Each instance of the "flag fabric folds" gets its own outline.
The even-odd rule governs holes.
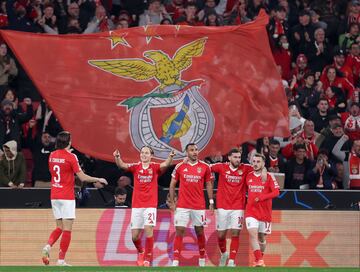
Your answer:
[[[270,50],[265,27],[268,21],[267,15],[262,11],[256,20],[245,25],[224,27],[152,26],[134,28],[87,35],[56,35],[34,34],[9,31],[1,31],[2,35],[60,121],[64,129],[71,132],[74,147],[86,154],[102,159],[111,161],[113,150],[118,148],[125,161],[139,160],[138,150],[145,145],[152,146],[156,158],[165,159],[173,148],[176,152],[176,160],[185,156],[184,148],[189,143],[196,143],[204,156],[225,151],[245,141],[267,136],[288,136],[288,113],[286,96]]]

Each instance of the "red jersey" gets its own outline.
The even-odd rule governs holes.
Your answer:
[[[248,164],[241,164],[235,169],[231,168],[230,163],[218,163],[211,165],[211,171],[219,174],[218,187],[216,198],[216,204],[217,208],[228,210],[244,210],[245,208],[246,197],[245,196],[246,191],[245,180],[246,176],[249,172],[253,171],[253,167]]]
[[[246,183],[248,195],[248,199],[245,212],[245,217],[252,217],[260,221],[271,222],[272,218],[271,216],[272,212],[272,199],[279,195],[279,187],[278,183],[274,180],[270,174],[267,174],[267,178],[266,182],[263,182],[260,174],[257,175],[255,172],[252,172],[247,175],[246,179]],[[254,201],[257,196],[261,200],[258,202]]]
[[[49,159],[49,168],[51,175],[51,199],[75,200],[74,190],[75,180],[74,174],[75,174],[81,171],[81,169],[76,155],[65,149],[62,149],[51,152]]]
[[[359,78],[360,68],[360,56],[356,56],[351,54],[347,54],[349,55],[346,57],[345,65],[351,68],[353,74],[354,82],[357,82]]]
[[[177,207],[197,210],[201,210],[205,209],[205,200],[203,191],[205,182],[211,182],[211,171],[209,165],[201,161],[197,161],[195,164],[185,163],[181,163],[177,164],[171,176],[178,181],[180,181],[179,190],[178,196]]]
[[[350,176],[349,174],[350,182],[350,189],[360,189],[360,157],[358,157],[355,153],[351,152],[349,156],[349,170]]]
[[[325,77],[321,76],[320,80],[323,84],[323,90],[326,90],[328,87],[333,86],[340,88],[346,95],[347,99],[352,99],[355,101],[356,94],[355,93],[355,88],[351,82],[345,77],[336,77],[334,81],[332,82],[331,83],[325,75]]]
[[[144,168],[141,162],[134,164],[130,164],[128,171],[132,172],[134,177],[134,188],[132,200],[132,208],[156,208],[158,204],[158,177],[160,173],[160,164],[156,163],[150,163],[148,168]]]

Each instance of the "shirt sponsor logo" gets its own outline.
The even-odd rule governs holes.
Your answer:
[[[250,191],[253,192],[262,192],[264,188],[264,186],[262,185],[250,185],[249,188]]]
[[[192,182],[196,183],[200,181],[201,180],[201,176],[194,175],[190,175],[184,174],[184,178],[186,182]]]

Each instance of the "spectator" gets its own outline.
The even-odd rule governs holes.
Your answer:
[[[360,104],[358,103],[353,102],[350,106],[349,112],[345,112],[341,114],[341,118],[344,125],[345,133],[349,136],[350,140],[354,141],[358,139],[360,139]]]
[[[15,0],[7,0],[6,3],[6,9],[8,17],[8,23],[9,21],[8,29],[13,30],[27,32],[36,32],[37,30],[35,26],[31,20],[27,17],[26,11],[26,7],[22,4],[18,2]]]
[[[333,190],[334,189],[344,189],[344,183],[345,179],[344,172],[344,166],[342,162],[337,162],[335,165],[337,174],[332,183]]]
[[[293,27],[291,33],[291,43],[293,47],[295,56],[299,54],[304,54],[311,43],[313,42],[314,38],[314,32],[315,30],[310,20],[310,15],[308,11],[304,10],[299,12],[299,24]]]
[[[276,41],[277,41],[273,46],[273,54],[275,62],[280,70],[281,70],[281,76],[283,80],[290,80],[291,76],[291,53],[289,49],[289,44],[287,38],[285,34],[281,34]]]
[[[320,147],[321,147],[321,149],[329,150],[329,152],[333,152],[332,151],[336,144],[341,138],[344,134],[344,130],[342,125],[337,123],[336,123],[330,128],[331,132],[331,135],[326,136]],[[330,159],[335,159],[335,157],[331,154],[330,155]],[[350,150],[350,146],[346,149]],[[345,146],[341,147],[344,148],[344,147]]]
[[[23,113],[23,109],[19,106],[18,99],[17,95],[14,90],[10,88],[6,88],[3,96],[1,100],[2,101],[6,99],[12,102],[14,110],[19,113]]]
[[[358,42],[357,40],[359,36],[359,24],[355,22],[351,23],[350,23],[348,31],[348,33],[342,34],[339,37],[339,45],[342,51],[347,52],[350,48],[353,43],[357,43]]]
[[[105,8],[101,5],[100,5],[96,7],[95,15],[92,19],[88,24],[87,28],[85,29],[84,34],[102,32],[103,32],[115,29],[113,22],[106,16],[106,12]]]
[[[359,80],[360,68],[360,51],[359,44],[357,43],[353,43],[351,46],[350,51],[346,58],[345,65],[346,66],[350,68],[353,74],[353,78],[355,83],[357,83]]]
[[[342,74],[339,73],[339,76],[344,77],[349,80],[350,84],[354,84],[353,74],[352,73],[351,68],[346,65],[345,62],[345,57],[346,55],[344,50],[340,49],[337,47],[335,47],[333,55],[333,62],[330,66],[335,68],[336,70],[341,72]],[[326,75],[324,72],[322,75],[322,80]]]
[[[324,97],[322,97],[321,99],[320,97],[317,107],[317,111],[316,111],[310,115],[310,121],[311,119],[314,123],[316,132],[319,132],[324,128],[328,126],[329,106],[328,100]]]
[[[304,144],[295,144],[294,147],[294,151],[295,157],[290,159],[286,164],[285,171],[285,189],[299,189],[303,190],[305,189],[309,189],[309,183],[306,179],[306,174],[311,166],[311,161],[305,157],[306,153],[306,149]]]
[[[219,26],[223,25],[223,23],[219,15],[214,11],[208,11],[205,16],[204,19],[204,25],[207,26]]]
[[[125,29],[129,28],[129,23],[126,19],[123,19],[119,20],[115,26],[115,29]]]
[[[235,2],[232,8],[230,14],[229,12],[224,14],[225,20],[227,21],[227,25],[239,25],[251,22],[251,20],[247,15],[246,1],[244,0],[240,0],[236,2]]]
[[[285,167],[286,161],[284,157],[280,154],[279,155],[280,147],[280,142],[274,139],[269,140],[269,152],[265,157],[265,166],[269,172],[278,173],[284,173],[285,171]]]
[[[287,36],[289,31],[289,29],[288,25],[286,21],[286,17],[287,13],[285,8],[281,6],[277,6],[275,9],[275,13],[274,17],[271,18],[267,27],[268,29],[269,37],[272,42],[272,44],[276,44],[280,36],[283,35]]]
[[[17,141],[17,146],[20,147],[21,131],[20,125],[28,121],[32,118],[33,114],[33,110],[30,98],[26,98],[24,101],[27,107],[26,113],[19,113],[14,110],[12,101],[6,99],[1,102],[2,109],[0,113],[0,144],[2,145],[6,142],[13,140]]]
[[[9,56],[8,53],[7,46],[5,43],[1,43],[0,46],[0,93],[2,94],[5,89],[11,82],[18,73],[18,70],[16,65],[14,59]]]
[[[118,188],[121,188],[126,190],[127,191],[128,199],[132,199],[133,187],[131,186],[132,182],[130,178],[128,176],[124,176],[124,174],[122,177],[121,175],[117,181],[117,184]]]
[[[6,1],[1,1],[0,4],[0,28],[4,28],[8,26],[8,18],[6,12]]]
[[[197,16],[196,17],[197,8],[195,4],[190,2],[186,5],[184,14],[177,19],[176,24],[181,25],[199,26],[204,24],[200,21],[199,20]]]
[[[292,89],[292,90],[296,87],[303,86],[304,82],[304,75],[309,72],[310,72],[310,69],[308,67],[308,62],[307,58],[304,54],[300,54],[296,59],[296,65],[294,69],[293,69],[291,73],[291,77],[293,78],[293,82],[291,84],[290,89]]]
[[[349,26],[353,23],[360,23],[360,2],[357,0],[354,0],[350,1],[348,18],[347,19],[347,26]]]
[[[346,105],[346,100],[344,94],[341,89],[334,86],[330,86],[332,87],[328,87],[325,91],[325,96],[324,96],[328,101],[329,106],[329,110],[330,110],[336,113],[340,113],[345,111]]]
[[[349,176],[349,188],[351,189],[360,190],[360,139],[356,139],[353,143],[350,155],[349,156],[349,171],[350,175]]]
[[[311,10],[310,9],[309,15],[310,13],[311,21],[315,29],[322,28],[324,30],[328,29],[327,28],[327,24],[323,21],[320,21],[320,12],[315,9]]]
[[[34,187],[43,188],[51,188],[51,175],[48,166],[48,160],[51,152],[55,150],[55,145],[51,141],[51,137],[49,133],[45,131],[34,139],[32,135],[33,135],[32,131],[36,123],[36,120],[29,120],[29,129],[27,134],[26,143],[30,149],[32,153],[32,158],[34,163],[34,167],[32,173],[32,180]]]
[[[264,5],[262,0],[250,0],[248,1],[247,10],[248,18],[251,18],[249,19],[254,20],[258,15],[261,9],[266,9],[265,5]]]
[[[65,30],[65,34],[81,34],[83,32],[80,26],[79,20],[77,19],[72,18],[70,19],[69,20],[67,26]]]
[[[304,75],[304,85],[298,89],[297,94],[297,101],[300,106],[301,115],[305,118],[309,118],[310,112],[309,114],[309,109],[311,105],[309,103],[309,97],[315,92],[316,92],[314,83],[315,79],[314,74],[310,72],[309,72]]]
[[[162,25],[172,25],[173,24],[171,20],[167,18],[165,18],[159,23]]]
[[[304,129],[301,135],[304,138],[306,142],[308,141],[309,143],[316,144],[317,140],[320,135],[319,133],[315,131],[315,127],[314,122],[310,120],[306,120],[304,124]],[[317,153],[317,151],[315,155],[316,157]]]
[[[207,16],[209,13],[214,14],[219,16],[223,14],[225,10],[226,6],[226,1],[222,0],[221,0],[217,5],[215,0],[205,0],[205,4],[202,10],[199,11],[198,14],[199,21],[203,21]]]
[[[56,137],[59,132],[63,131],[63,130],[60,124],[50,108],[46,103],[44,100],[39,104],[35,115],[35,119],[37,122],[37,126],[38,132],[40,135],[44,132],[46,131],[50,134],[54,142]]]
[[[323,90],[325,90],[330,86],[332,86],[340,88],[343,92],[348,101],[349,100],[354,99],[355,95],[355,89],[353,84],[344,76],[342,72],[338,71],[335,67],[331,66],[326,66],[328,67],[325,67],[322,75],[320,79],[323,85]]]
[[[171,19],[170,15],[167,12],[164,6],[162,5],[160,0],[150,0],[149,3],[148,9],[144,11],[144,13],[140,15],[139,20],[139,26],[152,25],[160,24],[161,21],[165,18]]]
[[[316,162],[313,162],[313,166],[311,168],[307,173],[307,179],[309,180],[311,189],[335,189],[335,185],[333,183],[337,174],[336,168],[333,163],[329,162],[328,151],[324,149],[319,151],[318,157]]]
[[[26,164],[25,159],[22,153],[17,151],[18,147],[16,141],[8,141],[3,145],[3,149],[4,153],[0,162],[0,182],[2,186],[14,188],[18,188],[20,189],[24,187],[26,179]]]
[[[127,200],[127,192],[125,188],[122,188],[118,187],[115,189],[114,198],[114,199],[108,202],[105,206],[111,208],[109,207],[118,208],[129,208],[130,206],[129,202]]]
[[[292,136],[290,143],[285,146],[282,150],[282,152],[283,156],[287,159],[293,158],[295,154],[294,147],[297,145],[304,145],[306,150],[306,158],[312,160],[317,156],[318,150],[318,149],[314,142],[306,138],[304,138],[304,133],[300,131],[301,133],[296,135],[296,134]]]
[[[44,4],[44,15],[38,20],[38,24],[44,29],[44,32],[51,34],[58,34],[58,30],[56,22],[57,19],[55,15],[54,14],[54,8],[53,4],[49,3],[48,2],[45,6]]]
[[[331,58],[332,49],[329,43],[326,41],[325,30],[321,28],[317,28],[314,33],[314,37],[315,41],[309,45],[307,52],[307,54],[309,61],[309,67],[313,73],[321,73],[326,65],[330,64],[332,59]]]
[[[172,0],[171,3],[167,4],[166,6],[166,10],[170,16],[171,16],[173,21],[176,21],[184,12],[184,0]]]

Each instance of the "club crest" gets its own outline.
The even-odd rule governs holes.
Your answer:
[[[201,94],[201,89],[205,81],[201,79],[194,79],[187,81],[182,78],[182,72],[191,68],[193,58],[202,56],[207,40],[207,36],[191,42],[180,47],[172,57],[161,50],[147,50],[142,55],[148,60],[136,58],[132,59],[94,60],[88,60],[89,64],[103,71],[111,73],[119,77],[140,82],[156,80],[158,84],[154,89],[142,96],[133,96],[119,102],[117,106],[126,107],[130,114],[129,125],[129,134],[134,145],[139,151],[144,145],[151,146],[154,151],[154,157],[165,160],[171,150],[176,150],[175,160],[185,156],[185,146],[189,143],[196,143],[200,151],[209,143],[214,130],[214,116],[208,103]]]

